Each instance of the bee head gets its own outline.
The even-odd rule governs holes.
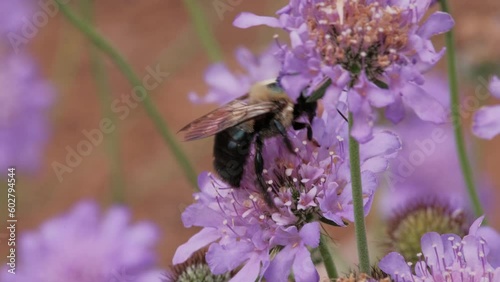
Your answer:
[[[263,81],[254,85],[250,91],[250,95],[254,100],[259,101],[266,101],[287,100],[289,99],[287,95],[284,91],[279,82],[275,79],[271,79],[269,80]]]
[[[284,93],[284,89],[281,86],[277,81],[275,81],[266,85],[267,88],[272,92],[279,93],[277,94]]]

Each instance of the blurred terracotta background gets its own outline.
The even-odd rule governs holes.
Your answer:
[[[63,174],[63,181],[59,182],[51,166],[54,161],[63,163],[67,154],[66,145],[74,148],[84,137],[81,131],[97,128],[102,117],[101,107],[89,59],[90,43],[58,13],[30,42],[29,50],[39,62],[43,73],[58,89],[57,101],[51,113],[53,123],[51,140],[47,148],[43,167],[39,174],[29,178],[20,174],[18,186],[18,214],[20,231],[34,229],[43,221],[70,208],[77,201],[84,198],[95,198],[105,207],[111,205],[111,173],[106,141],[96,147],[73,172]],[[203,81],[203,74],[210,61],[200,43],[182,1],[170,0],[133,1],[129,0],[100,0],[95,7],[98,30],[128,59],[140,77],[144,77],[146,67],[160,65],[160,69],[171,74],[150,94],[165,120],[174,133],[184,124],[214,107],[194,105],[188,101],[187,95],[191,90],[203,94],[207,88]],[[183,228],[180,216],[182,211],[192,200],[192,189],[176,162],[142,107],[137,106],[126,119],[118,123],[119,147],[125,186],[125,203],[132,209],[135,219],[150,219],[162,228],[163,238],[159,247],[162,268],[168,266],[176,247],[187,240],[196,230]],[[452,12],[457,22],[456,35],[459,51],[459,63],[463,93],[470,95],[479,84],[479,76],[486,77],[494,72],[500,75],[500,2],[496,0],[469,1],[465,0],[452,0]],[[231,1],[242,2],[223,14],[222,20],[217,14],[212,1],[199,1],[202,5],[229,64],[235,66],[233,55],[235,48],[242,45],[258,51],[266,47],[274,32],[266,27],[240,30],[232,26],[232,20],[240,11],[251,11],[258,14],[270,14],[286,1]],[[478,145],[479,168],[491,176],[499,196],[500,192],[500,136],[489,143],[472,138]],[[212,139],[180,144],[198,171],[211,170]],[[113,64],[106,57],[102,56],[108,72],[113,95],[118,98],[123,94],[130,95],[132,88]],[[349,249],[352,227],[344,230],[328,229],[341,248]],[[496,209],[489,221],[500,229],[500,220],[494,216],[500,209]],[[368,225],[373,227],[378,221],[371,215]],[[0,253],[5,254],[5,244],[1,244]],[[444,45],[440,36],[438,45]],[[0,196],[3,206],[5,195]],[[439,67],[444,68],[444,60]]]

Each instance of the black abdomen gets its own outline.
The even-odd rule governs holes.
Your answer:
[[[214,167],[220,177],[234,187],[239,187],[240,183],[245,167],[246,162],[249,155],[251,145],[254,133],[247,130],[241,126],[238,126],[229,128],[215,135],[214,152]]]

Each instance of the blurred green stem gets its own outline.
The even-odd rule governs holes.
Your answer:
[[[319,250],[323,259],[323,262],[328,275],[330,281],[336,281],[334,280],[338,278],[338,275],[336,267],[334,263],[332,255],[331,255],[329,246],[328,241],[329,239],[327,235],[321,234],[319,248]]]
[[[57,41],[55,45],[55,50],[54,54],[58,54],[56,55],[52,64],[52,76],[56,81],[58,89],[61,93],[66,93],[67,89],[73,84],[77,76],[75,74],[78,63],[82,58],[82,35],[75,33],[69,24],[61,24],[59,27]]]
[[[222,60],[223,56],[219,45],[214,36],[209,24],[203,11],[203,9],[199,4],[203,1],[197,0],[183,0],[184,4],[188,12],[196,30],[199,38],[210,59],[213,61],[218,61]]]
[[[447,52],[447,64],[449,79],[451,110],[457,152],[462,172],[474,213],[476,218],[484,214],[474,182],[472,169],[467,154],[464,135],[462,129],[462,123],[460,113],[460,104],[458,84],[456,64],[456,59],[453,29],[451,29],[445,36]],[[447,13],[450,13],[448,5],[446,0],[440,0],[442,10]],[[485,220],[483,224],[487,224]]]
[[[58,6],[63,14],[67,19],[71,23],[81,32],[99,49],[110,57],[112,61],[116,64],[118,68],[129,81],[132,86],[137,87],[144,91],[146,95],[142,102],[148,115],[152,121],[167,145],[171,150],[178,163],[183,170],[188,180],[195,189],[197,189],[197,175],[193,167],[184,153],[176,141],[173,135],[161,116],[154,103],[151,99],[149,93],[131,67],[120,53],[86,22],[75,15],[66,4],[63,4],[56,0]]]
[[[114,202],[123,203],[125,196],[125,184],[123,176],[123,170],[120,157],[120,144],[119,135],[117,127],[118,121],[111,108],[112,99],[108,76],[105,66],[100,55],[94,46],[90,46],[89,50],[94,78],[96,82],[97,90],[101,105],[102,116],[110,120],[116,129],[106,136],[107,150],[110,164],[111,178],[112,198]],[[94,25],[94,19],[93,10],[94,0],[82,0],[82,8],[84,16],[89,22],[89,24]]]
[[[362,181],[361,176],[360,161],[359,144],[355,138],[351,136],[353,124],[353,116],[350,111],[348,120],[349,124],[349,151],[350,163],[351,179],[353,203],[354,209],[355,229],[355,233],[357,245],[359,265],[359,269],[361,273],[370,274],[370,268],[369,255],[365,223],[365,218],[363,206]]]

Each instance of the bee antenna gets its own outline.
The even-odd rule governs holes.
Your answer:
[[[277,78],[276,77],[276,82],[277,86],[281,88],[282,90],[283,88],[281,81],[281,80],[284,75],[284,74],[280,72]]]
[[[276,81],[278,85],[279,86],[283,88],[282,85],[281,81],[284,76],[293,76],[301,74],[297,72],[293,73],[281,72],[281,70],[277,78],[276,77]]]
[[[338,109],[337,110],[337,111],[342,117],[347,123],[348,121],[348,120],[342,112]]]

